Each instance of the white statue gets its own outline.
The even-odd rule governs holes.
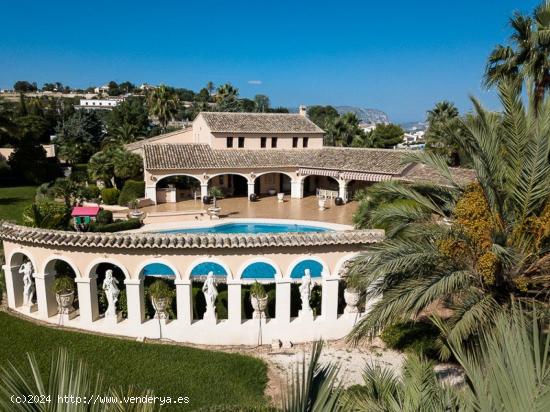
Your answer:
[[[305,269],[305,273],[302,278],[302,282],[299,288],[301,300],[301,310],[304,312],[311,312],[312,310],[310,304],[310,298],[312,287],[312,283],[310,271],[309,269]]]
[[[118,287],[118,280],[113,277],[113,273],[111,269],[108,269],[105,274],[105,278],[102,286],[107,298],[108,303],[108,307],[105,313],[106,316],[116,316],[116,305],[120,291]]]
[[[212,270],[208,274],[203,286],[202,289],[206,302],[207,309],[206,307],[205,317],[211,317],[215,316],[215,304],[218,293],[217,289],[215,285],[214,276]]]
[[[23,302],[24,306],[32,306],[35,292],[35,285],[32,276],[32,270],[33,272],[32,264],[29,260],[28,262],[22,264],[19,269],[19,273],[23,275],[23,282],[24,286],[23,297]]]

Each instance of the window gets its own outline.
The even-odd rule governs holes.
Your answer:
[[[307,148],[308,147],[308,143],[309,139],[308,137],[304,137],[303,140],[303,148]]]
[[[226,147],[228,148],[232,148],[233,146],[233,137],[227,137],[226,140]]]
[[[243,137],[238,137],[238,147],[240,148],[244,148],[245,140],[245,138]]]
[[[261,148],[266,148],[267,138],[265,137],[261,137]]]
[[[277,137],[272,137],[271,143],[271,147],[273,148],[277,148]]]
[[[298,137],[293,137],[292,146],[293,148],[297,148],[298,146],[298,139],[299,141]]]

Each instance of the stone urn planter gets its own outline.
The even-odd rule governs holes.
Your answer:
[[[278,202],[280,203],[284,202],[284,193],[278,193],[277,196]]]
[[[68,315],[74,312],[74,306],[73,308],[74,298],[74,291],[56,293],[56,299],[58,306],[58,313],[61,315]]]
[[[259,197],[258,196],[257,194],[253,193],[249,196],[250,201],[255,202],[257,201]]]
[[[344,201],[342,197],[336,197],[335,200],[335,205],[339,206],[344,205]]]
[[[326,209],[326,199],[324,198],[319,198],[318,202],[319,210],[323,211],[324,210]]]
[[[151,299],[152,305],[155,310],[155,313],[154,318],[157,319],[167,319],[170,317],[169,316],[166,310],[169,304],[170,299],[168,298],[156,298],[152,297]]]
[[[346,288],[344,291],[344,298],[346,305],[344,312],[347,313],[359,313],[359,309],[358,307],[360,300],[360,292],[353,288]]]
[[[211,204],[213,200],[213,197],[211,196],[204,196],[202,199],[203,203],[206,204]]]
[[[277,193],[275,189],[269,189],[268,192],[269,195],[272,196],[273,196]]]
[[[268,296],[263,287],[259,282],[255,281],[250,290],[250,301],[253,308],[254,309],[253,316],[254,319],[265,318],[265,311],[267,307],[268,301]]]
[[[152,305],[155,310],[154,319],[166,320],[170,317],[167,312],[167,309],[171,302],[173,296],[173,292],[169,285],[165,281],[161,279],[156,279],[149,287],[148,292],[150,296]]]

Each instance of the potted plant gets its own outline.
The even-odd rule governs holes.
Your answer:
[[[166,282],[161,279],[156,279],[150,286],[148,291],[151,298],[152,305],[155,310],[155,319],[168,319],[168,314],[166,310],[168,306],[171,302],[173,297],[173,291]]]
[[[267,307],[268,301],[268,296],[263,286],[259,282],[255,281],[252,285],[250,291],[250,301],[253,308],[254,309],[253,318],[258,318],[265,317],[265,311]]]
[[[220,187],[214,186],[210,188],[209,192],[209,196],[212,198],[222,199],[224,197],[224,193]]]
[[[128,206],[130,210],[129,216],[130,218],[134,218],[142,220],[144,215],[144,213],[138,209],[139,205],[139,203],[138,199],[134,197],[128,202]]]
[[[74,300],[75,283],[72,278],[62,275],[55,278],[53,286],[53,290],[56,296],[56,300],[58,305],[58,313],[64,315],[71,314],[74,310],[73,304]]]

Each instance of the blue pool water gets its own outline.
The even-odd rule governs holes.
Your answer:
[[[295,224],[256,223],[253,222],[249,223],[232,223],[222,224],[211,227],[193,228],[189,228],[173,230],[161,231],[161,233],[207,233],[230,234],[245,233],[254,234],[298,232],[326,232],[332,230],[326,228],[314,226]]]

